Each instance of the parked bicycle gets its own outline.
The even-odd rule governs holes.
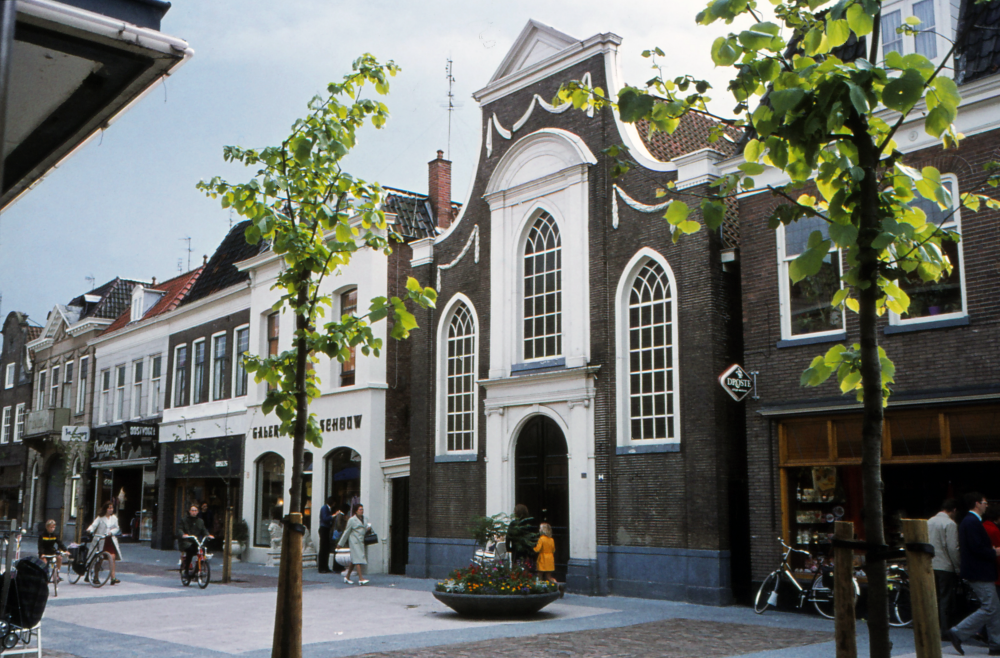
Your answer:
[[[189,538],[197,545],[197,552],[192,558],[189,568],[186,571],[183,567],[183,552],[182,555],[182,564],[180,568],[180,575],[181,581],[184,586],[189,586],[193,578],[196,579],[200,588],[206,589],[210,581],[210,566],[209,559],[213,556],[207,552],[205,546],[208,540],[212,538],[209,534],[201,539],[193,536]]]
[[[94,587],[101,587],[109,581],[111,576],[111,556],[102,549],[106,535],[98,535],[91,537],[86,532],[81,539],[81,543],[76,549],[78,553],[76,558],[70,562],[69,573],[69,583],[76,584],[82,577]]]

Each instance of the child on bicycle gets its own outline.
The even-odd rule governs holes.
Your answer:
[[[62,543],[56,530],[57,525],[55,520],[50,519],[46,523],[44,532],[41,533],[38,540],[38,556],[50,566],[49,561],[55,559],[55,568],[57,573],[61,570],[62,560],[62,555],[68,551]]]
[[[200,539],[206,536],[210,538],[215,538],[207,532],[203,518],[199,518],[200,509],[197,504],[191,504],[189,508],[189,516],[182,519],[178,534],[180,547],[184,554],[181,568],[183,573],[189,571],[191,561],[197,552],[197,544],[191,539],[192,537]]]

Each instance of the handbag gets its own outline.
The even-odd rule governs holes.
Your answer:
[[[377,544],[379,540],[377,534],[370,528],[368,528],[364,536],[363,541],[364,545],[368,546],[369,545]]]

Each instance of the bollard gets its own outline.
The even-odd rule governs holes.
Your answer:
[[[836,658],[857,658],[855,610],[855,601],[853,552],[852,548],[834,547],[834,601]],[[834,522],[834,538],[850,541],[854,539],[853,522]]]
[[[906,545],[907,569],[909,577],[909,591],[913,620],[914,638],[917,658],[941,658],[942,650],[935,580],[932,568],[932,556],[927,552],[910,550],[911,544],[927,544],[929,540],[927,521],[920,519],[902,519],[902,529]]]

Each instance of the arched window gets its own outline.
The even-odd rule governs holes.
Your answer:
[[[672,352],[672,326],[674,319],[671,313],[672,292],[666,275],[662,267],[654,261],[649,261],[640,268],[632,286],[629,298],[629,371],[630,439],[634,441],[649,439],[671,439],[674,435],[674,386]]]
[[[473,449],[475,394],[474,386],[475,372],[475,324],[467,306],[460,302],[456,307],[448,327],[447,349],[446,432],[447,451],[469,451]]]
[[[361,486],[361,474],[360,470],[362,462],[361,455],[353,449],[346,447],[340,447],[331,451],[325,458],[325,498],[334,498],[334,503],[339,509],[347,506],[349,511],[353,504],[360,502]]]
[[[561,237],[557,226],[552,216],[543,211],[535,220],[528,233],[524,253],[523,322],[523,357],[525,361],[556,357],[562,354],[562,324]]]
[[[81,481],[80,464],[80,459],[76,458],[73,462],[71,484],[70,507],[70,518],[76,519],[78,515],[78,499]]]
[[[268,526],[273,518],[282,518],[284,502],[282,496],[284,485],[284,460],[280,455],[273,453],[267,453],[258,459],[256,471],[255,521],[254,546],[270,546],[270,537]]]

